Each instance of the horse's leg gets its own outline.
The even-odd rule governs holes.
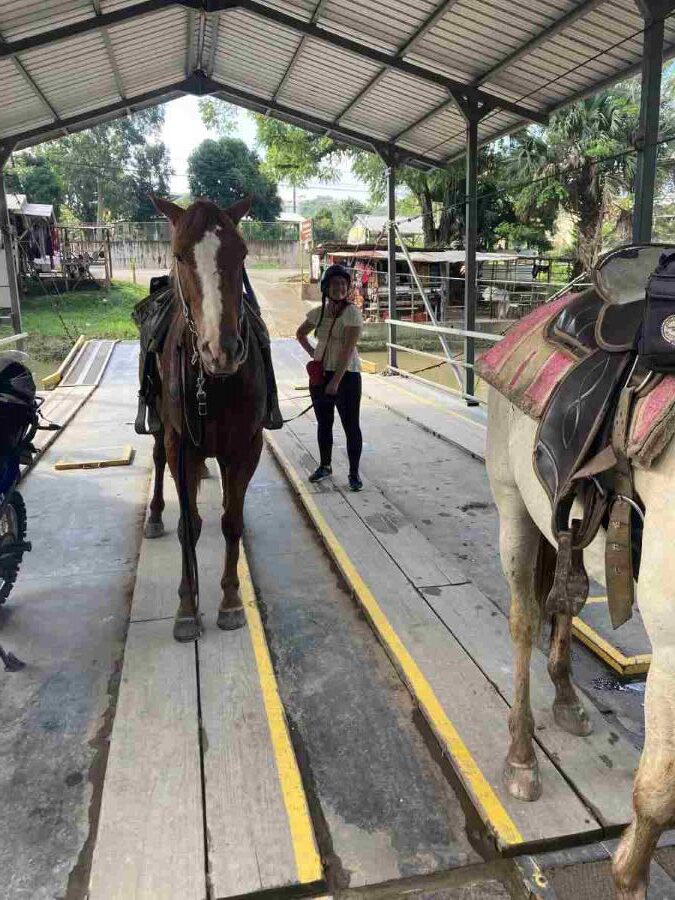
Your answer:
[[[556,695],[553,705],[554,718],[559,727],[573,735],[586,736],[592,732],[592,725],[571,681],[571,643],[572,615],[555,615],[548,662],[548,671],[556,690]]]
[[[153,458],[154,462],[154,487],[153,496],[149,508],[149,514],[144,531],[145,537],[151,539],[161,537],[164,533],[164,527],[162,515],[165,506],[164,499],[164,476],[167,459],[164,441],[164,431],[154,434]]]
[[[185,565],[184,557],[182,554],[182,570],[181,581],[178,589],[179,605],[176,615],[173,632],[175,639],[182,642],[194,641],[200,636],[201,628],[195,597],[191,589]],[[196,546],[201,532],[202,521],[198,511],[196,499],[204,457],[199,456],[188,446],[186,450],[185,468],[186,472],[189,509]],[[178,489],[178,455],[179,435],[172,429],[168,429],[165,446],[168,463]],[[181,515],[178,527],[178,534],[182,546],[185,539],[185,524]]]
[[[614,860],[614,875],[619,900],[644,900],[648,886],[650,861],[661,833],[675,821],[675,614],[675,585],[672,578],[672,538],[675,533],[675,513],[670,506],[672,495],[667,482],[661,486],[659,500],[648,496],[638,591],[640,611],[652,645],[652,654],[645,696],[645,741],[633,791],[634,819],[622,838]]]
[[[511,599],[509,622],[514,651],[514,701],[509,716],[509,727],[511,741],[503,771],[504,783],[510,794],[519,800],[534,801],[541,795],[541,779],[533,744],[534,722],[530,701],[530,664],[532,648],[540,627],[540,608],[535,588],[536,563],[541,534],[532,520],[516,487],[512,485],[493,483],[492,487],[500,517],[500,553],[503,570],[510,589]]]
[[[239,591],[238,564],[240,552],[240,543],[243,532],[243,512],[245,496],[248,485],[257,467],[262,447],[262,434],[255,439],[252,451],[247,458],[237,465],[226,465],[219,459],[223,485],[223,513],[221,521],[222,530],[226,544],[225,564],[221,585],[223,593],[218,615],[217,624],[222,630],[232,630],[242,627],[245,623],[245,616]]]

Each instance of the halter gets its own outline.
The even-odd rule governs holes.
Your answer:
[[[183,314],[191,339],[192,347],[191,366],[198,366],[196,392],[198,415],[203,418],[207,416],[206,391],[205,392],[206,375],[198,345],[199,334],[190,309],[185,299],[180,276],[180,259],[174,254],[177,291]],[[247,360],[249,349],[249,330],[245,325],[245,312],[243,296],[240,302],[237,323],[237,336],[242,341],[244,349],[238,366],[242,366]],[[244,267],[243,277],[246,294],[250,296],[251,292],[251,287],[247,272]],[[213,378],[227,378],[236,373],[208,374]]]

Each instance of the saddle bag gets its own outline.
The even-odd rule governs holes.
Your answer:
[[[675,373],[675,252],[663,252],[660,257],[657,267],[647,282],[644,313],[641,333],[638,346],[638,352],[644,365],[656,373]]]

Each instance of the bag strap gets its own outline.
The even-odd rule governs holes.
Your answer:
[[[319,361],[322,365],[326,354],[333,329],[337,320],[342,313],[342,310],[339,315],[334,316],[327,336],[326,341],[323,352]]]

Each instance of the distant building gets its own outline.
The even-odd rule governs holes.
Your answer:
[[[374,242],[382,234],[382,240],[386,242],[386,233],[387,217],[383,215],[360,214],[355,216],[348,234],[347,242],[351,245]],[[401,220],[398,224],[403,237],[410,239],[412,243],[417,239],[423,237],[423,218],[419,216],[411,220]]]

